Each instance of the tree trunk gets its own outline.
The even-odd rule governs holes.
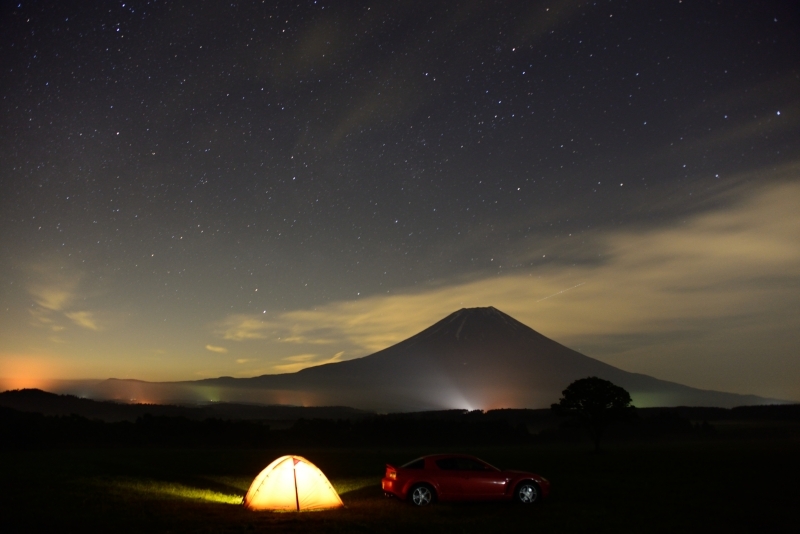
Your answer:
[[[593,430],[592,435],[595,447],[594,451],[596,454],[600,452],[600,444],[603,432],[603,427],[595,427]]]

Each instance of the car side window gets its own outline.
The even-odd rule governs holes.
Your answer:
[[[475,471],[475,462],[474,462],[468,458],[459,458],[457,462],[459,472],[460,471]]]
[[[444,458],[436,461],[436,464],[439,469],[446,470],[455,470],[459,469],[456,458]]]
[[[458,462],[458,469],[465,471],[484,471],[485,467],[482,463],[466,458],[461,458]]]
[[[424,469],[425,463],[424,459],[418,459],[402,466],[405,469]]]

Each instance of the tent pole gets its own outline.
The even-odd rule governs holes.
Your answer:
[[[299,502],[298,490],[297,486],[296,473],[296,463],[294,463],[293,468],[294,485],[295,489],[296,503],[297,511],[299,512],[300,511]]]

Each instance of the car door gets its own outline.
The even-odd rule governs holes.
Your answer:
[[[457,459],[452,457],[446,457],[435,460],[435,464],[438,469],[435,475],[435,479],[439,487],[439,498],[445,500],[460,500],[463,496],[463,483],[464,479],[463,472],[458,469]]]
[[[475,459],[463,458],[458,461],[458,471],[462,476],[462,494],[465,499],[492,499],[502,497],[505,493],[507,481],[507,477],[491,466]]]

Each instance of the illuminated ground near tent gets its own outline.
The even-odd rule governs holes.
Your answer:
[[[137,493],[157,499],[164,498],[186,499],[237,505],[241,504],[242,495],[227,494],[211,490],[178,483],[148,479],[121,479],[112,481],[101,481],[97,484],[110,491],[115,491],[123,494],[127,492]]]
[[[245,477],[206,477],[210,480],[240,489],[241,493],[224,493],[204,488],[173,482],[142,478],[123,478],[112,480],[106,480],[102,479],[94,482],[105,490],[120,494],[133,493],[156,499],[169,498],[194,500],[226,504],[241,505],[243,496],[249,486],[249,480]],[[380,477],[361,477],[333,480],[329,481],[340,496],[360,489],[380,485]]]

